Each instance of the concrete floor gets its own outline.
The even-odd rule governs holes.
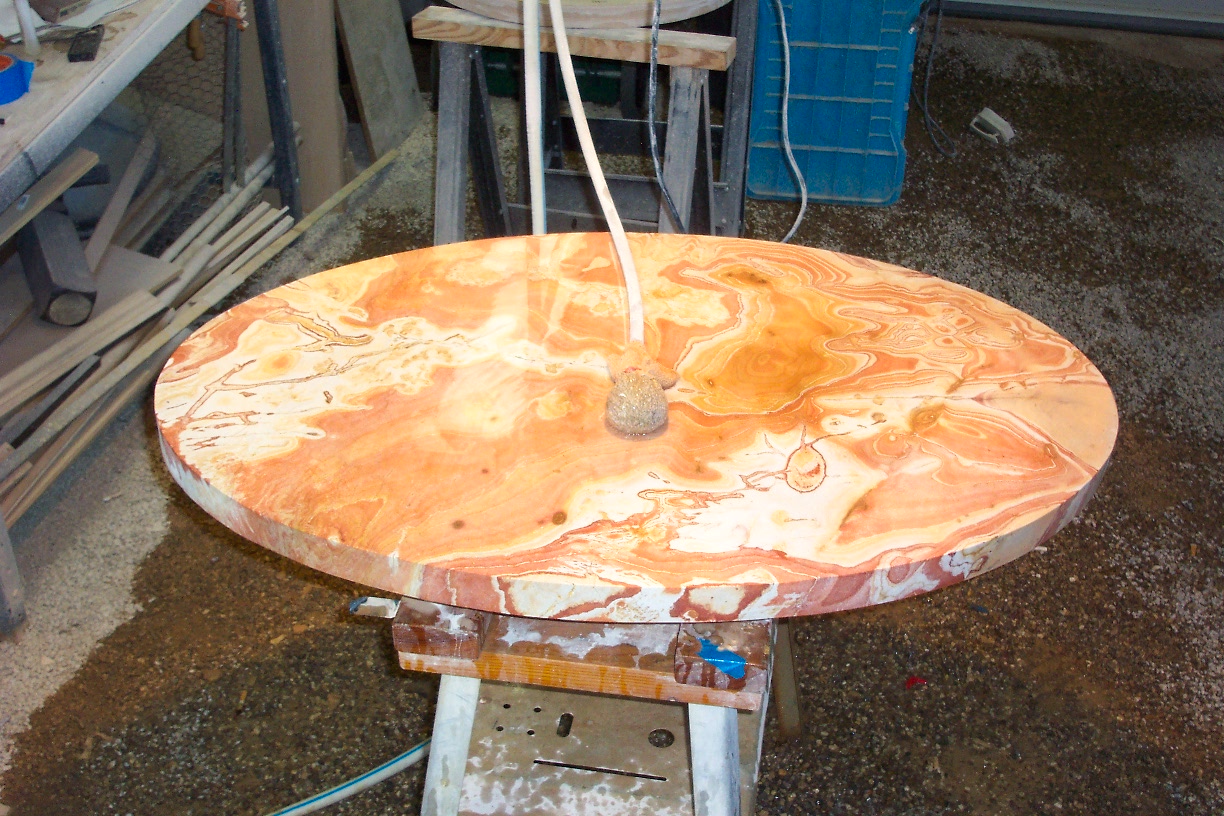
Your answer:
[[[796,240],[902,264],[982,290],[1040,318],[1086,351],[1114,386],[1123,420],[1113,465],[1081,519],[1031,556],[967,584],[884,607],[798,622],[799,671],[806,732],[797,742],[767,736],[758,801],[760,814],[1207,814],[1224,812],[1224,499],[1224,401],[1224,42],[953,21],[947,23],[929,99],[961,151],[952,161],[935,154],[916,114],[909,121],[907,182],[900,204],[886,209],[813,206]],[[343,609],[363,589],[310,572],[243,542],[204,515],[170,483],[156,451],[146,404],[131,407],[14,531],[18,559],[30,590],[30,621],[19,636],[0,643],[0,799],[15,815],[267,813],[379,764],[429,734],[433,680],[396,669],[385,625],[348,618]],[[412,152],[250,283],[243,296],[339,263],[425,245],[430,234],[431,137],[422,130]],[[339,814],[405,813],[418,809],[422,776],[418,767],[332,810]],[[996,148],[966,134],[966,122],[984,105],[1009,118],[1019,135],[1012,147]],[[796,211],[791,205],[751,202],[746,235],[779,239]]]

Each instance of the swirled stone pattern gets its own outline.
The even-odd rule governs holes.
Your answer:
[[[453,244],[376,259],[306,277],[237,306],[203,326],[175,352],[159,378],[155,401],[164,457],[177,483],[213,516],[241,535],[303,564],[373,587],[446,604],[524,616],[619,622],[744,620],[820,613],[882,603],[964,580],[1017,558],[1060,529],[1089,497],[1116,439],[1117,411],[1109,387],[1088,358],[1050,328],[997,300],[924,274],[848,255],[749,240],[669,235],[630,236],[644,291],[648,349],[681,378],[668,392],[669,424],[651,437],[624,438],[604,424],[608,360],[620,351],[626,331],[626,302],[606,234],[565,234]]]

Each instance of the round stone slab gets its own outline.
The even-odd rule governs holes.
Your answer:
[[[1089,497],[1116,439],[1117,411],[1106,381],[1085,356],[1053,330],[999,301],[928,275],[856,257],[772,243],[680,235],[630,235],[645,297],[646,344],[659,363],[678,372],[665,429],[649,437],[620,437],[605,424],[609,360],[621,351],[627,303],[605,234],[564,234],[455,244],[384,257],[312,275],[241,304],[203,326],[172,355],[159,379],[154,398],[164,457],[174,478],[204,509],[238,534],[306,565],[375,588],[443,603],[523,616],[626,622],[753,619],[821,613],[883,603],[964,580],[1017,558],[1060,529]]]

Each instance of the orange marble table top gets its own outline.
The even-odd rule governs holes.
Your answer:
[[[828,612],[887,602],[972,577],[1025,553],[1066,524],[1090,495],[1116,439],[1117,413],[1108,385],[1086,356],[1044,324],[994,299],[927,275],[861,258],[772,243],[678,235],[630,235],[644,291],[648,349],[681,378],[668,392],[669,425],[651,437],[623,438],[606,427],[607,361],[620,350],[626,332],[625,299],[606,234],[566,234],[454,244],[381,258],[319,273],[253,298],[210,321],[173,353],[157,383],[155,403],[164,457],[177,483],[215,518],[247,538],[313,568],[383,590],[453,605],[524,616],[627,622],[756,619]]]

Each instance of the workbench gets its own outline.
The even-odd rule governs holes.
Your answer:
[[[27,94],[0,108],[5,124],[0,129],[0,211],[7,207],[54,164],[64,150],[166,46],[204,7],[208,0],[143,0],[105,19],[106,33],[94,61],[70,63],[67,59],[67,41],[44,42]],[[21,46],[5,48],[5,53],[20,59],[27,59]]]
[[[564,234],[453,244],[371,260],[317,274],[256,297],[207,323],[173,354],[156,387],[155,408],[163,455],[174,480],[204,509],[235,532],[304,565],[406,598],[395,611],[394,636],[403,667],[443,674],[423,812],[513,812],[520,793],[546,812],[627,813],[737,814],[754,782],[768,685],[785,643],[775,637],[775,621],[885,603],[955,584],[1017,559],[1065,526],[1091,495],[1112,450],[1119,420],[1110,388],[1088,359],[1052,329],[1001,302],[931,276],[863,258],[765,242],[681,235],[630,235],[644,295],[647,347],[658,362],[678,372],[665,429],[645,437],[620,437],[604,423],[608,362],[622,348],[627,306],[606,234]],[[559,743],[580,729],[603,731],[604,759],[588,761]],[[671,754],[688,775],[637,765],[677,744],[687,728],[688,746]],[[667,795],[642,794],[655,776],[672,782]],[[606,694],[587,708],[562,695]],[[552,775],[555,792],[542,796],[539,775]]]

